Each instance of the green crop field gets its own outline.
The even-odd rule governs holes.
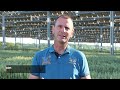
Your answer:
[[[86,54],[90,70],[92,79],[120,79],[120,55],[119,53],[114,55],[109,55],[111,54],[107,51],[100,52],[96,50],[81,50]],[[6,70],[6,65],[31,65],[31,61],[34,54],[37,50],[0,50],[0,79],[27,79],[29,74],[30,73],[7,73]]]

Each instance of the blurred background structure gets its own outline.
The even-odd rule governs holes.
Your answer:
[[[50,46],[53,39],[53,37],[51,33],[51,28],[54,23],[55,19],[60,15],[65,14],[69,14],[73,18],[75,29],[74,37],[69,41],[74,43],[75,44],[76,43],[81,46],[83,44],[81,43],[86,43],[95,45],[96,48],[97,46],[99,50],[102,51],[103,47],[106,44],[106,42],[109,47],[111,55],[113,55],[115,50],[116,50],[116,47],[120,48],[120,11],[0,11],[0,39],[2,42],[2,48],[4,49],[6,45],[7,40],[5,39],[9,38],[14,39],[15,46],[18,41],[19,41],[23,44],[23,41],[26,42],[28,41],[24,41],[27,37],[27,39],[29,42],[33,39],[34,39],[34,43],[38,44],[39,49],[40,47],[40,43],[44,42],[41,40],[47,40],[48,47],[49,46]]]

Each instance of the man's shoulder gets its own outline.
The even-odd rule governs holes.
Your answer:
[[[81,52],[81,51],[74,48],[70,46],[68,47],[71,52],[79,52],[77,53]]]
[[[36,54],[44,53],[49,50],[49,47],[46,48],[38,51],[37,50]]]
[[[84,55],[84,53],[80,50],[76,49],[72,47],[70,47],[71,54],[72,53],[74,53],[76,55]]]

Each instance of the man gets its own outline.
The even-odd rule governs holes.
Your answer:
[[[55,24],[52,29],[52,33],[54,36],[54,44],[52,46],[45,49],[41,51],[38,51],[35,55],[33,59],[32,65],[45,65],[45,72],[43,73],[31,73],[29,77],[29,79],[62,79],[91,79],[90,73],[87,60],[86,57],[83,52],[82,52],[78,50],[74,49],[68,45],[70,38],[72,38],[72,37],[74,33],[74,29],[73,22],[70,16],[66,15],[62,15],[58,17],[55,23]]]

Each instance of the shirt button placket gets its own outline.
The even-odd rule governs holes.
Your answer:
[[[58,62],[60,65],[61,60],[60,62],[60,58],[62,57],[58,56]]]

